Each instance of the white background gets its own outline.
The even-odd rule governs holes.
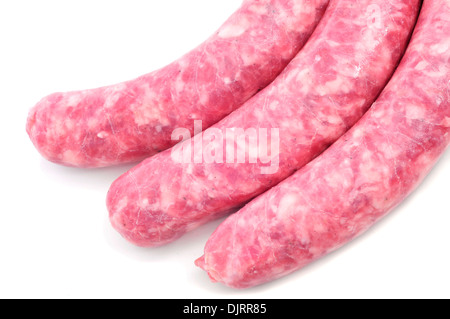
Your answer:
[[[128,244],[110,227],[105,206],[105,197],[110,184],[131,166],[107,169],[87,170],[65,168],[47,162],[41,158],[27,137],[25,127],[28,110],[44,96],[53,92],[91,88],[128,80],[168,64],[202,42],[213,33],[240,4],[241,0],[87,1],[16,1],[0,1],[0,137],[1,141],[0,272],[0,298],[437,298],[450,298],[450,206],[449,202],[450,174],[450,154],[449,150],[423,184],[403,205],[363,236],[337,252],[288,277],[260,287],[239,291],[211,283],[204,272],[193,265],[194,260],[202,255],[204,244],[220,222],[212,223],[186,236],[176,243],[157,249],[141,249]]]

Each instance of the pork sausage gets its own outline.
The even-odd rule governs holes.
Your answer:
[[[179,127],[189,128],[193,134],[193,120],[202,120],[204,128],[216,123],[241,105],[261,89],[273,81],[299,51],[310,36],[323,14],[329,0],[245,0],[243,4],[215,34],[198,47],[178,60],[161,69],[133,80],[115,85],[89,90],[53,94],[41,100],[30,112],[27,123],[27,131],[34,145],[47,160],[63,165],[88,168],[110,166],[142,160],[176,144],[171,138],[172,131]]]
[[[403,54],[417,18],[420,0],[397,0],[393,1],[375,0],[332,0],[323,19],[305,47],[274,82],[232,114],[206,131],[170,150],[150,158],[115,181],[109,192],[107,202],[112,224],[126,239],[139,246],[158,246],[171,242],[187,232],[211,220],[222,216],[231,209],[238,207],[282,181],[321,153],[357,122],[375,100],[391,77]],[[250,130],[256,132],[267,127],[267,156],[260,156],[257,161],[252,162],[248,159],[255,148],[262,152],[264,147],[244,145],[247,137],[240,139],[226,133]],[[218,158],[219,151],[211,152],[215,160],[196,157],[204,155],[217,143],[235,150],[232,158]],[[179,159],[177,149],[193,149],[193,157],[186,161]],[[245,154],[246,162],[237,159],[240,150]],[[218,134],[223,136],[223,143]]]
[[[360,122],[323,154],[291,177],[255,200],[223,223],[208,241],[204,256],[196,263],[208,272],[212,279],[236,288],[246,288],[268,282],[298,270],[315,260],[337,249],[363,233],[402,202],[418,186],[450,144],[450,15],[450,0],[425,0],[418,24],[407,52],[398,70],[378,100]]]

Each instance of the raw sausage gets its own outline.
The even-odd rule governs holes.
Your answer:
[[[103,167],[142,160],[176,144],[171,138],[172,131],[179,127],[190,128],[192,134],[194,120],[202,120],[204,128],[216,123],[241,105],[258,91],[272,82],[298,52],[312,33],[323,14],[329,0],[246,0],[238,11],[207,41],[180,59],[161,69],[128,82],[91,90],[53,94],[41,100],[30,112],[27,123],[27,131],[34,145],[45,158],[59,164],[78,167]]]
[[[450,142],[450,0],[425,0],[419,21],[411,43],[399,69],[378,100],[360,122],[326,152],[288,179],[255,200],[221,225],[207,243],[204,256],[196,263],[208,272],[212,279],[236,288],[245,288],[261,284],[286,275],[335,250],[361,234],[398,205],[417,187],[446,149]]]
[[[420,0],[397,0],[393,1],[375,0],[340,0],[331,2],[323,19],[305,47],[273,83],[228,117],[204,132],[172,149],[150,158],[118,179],[110,188],[107,203],[112,224],[126,239],[139,246],[159,246],[170,242],[198,226],[223,215],[231,209],[238,207],[282,181],[322,152],[360,119],[374,101],[389,80],[403,53],[416,21]],[[241,140],[232,135],[228,135],[229,131],[260,131],[267,127],[266,160],[261,156],[254,162],[237,160],[239,150],[248,158],[256,147],[252,147]],[[199,162],[197,156],[215,145],[219,143],[214,162],[206,158]],[[225,144],[236,150],[231,158],[217,158],[219,151]],[[183,161],[182,149],[192,149],[195,159]]]
[[[235,112],[205,132],[202,143],[195,143],[202,136],[186,141],[197,156],[203,152],[197,145],[211,145],[209,132],[218,129],[226,136],[226,129],[278,128],[280,139],[279,152],[273,156],[279,156],[274,171],[267,175],[262,170],[267,164],[232,161],[200,162],[196,161],[174,162],[172,149],[150,158],[115,181],[109,192],[107,202],[112,224],[126,239],[139,246],[160,246],[176,239],[186,232],[222,215],[228,210],[243,204],[286,178],[319,154],[344,133],[359,119],[374,101],[389,79],[402,54],[417,17],[419,0],[398,0],[394,1],[368,0],[360,1],[342,0],[332,1],[322,21],[308,43],[277,80]],[[223,143],[243,149],[233,137]]]

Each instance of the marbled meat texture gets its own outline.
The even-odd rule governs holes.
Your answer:
[[[27,124],[27,132],[38,151],[48,160],[63,165],[88,168],[110,166],[140,161],[176,144],[171,138],[172,131],[179,127],[188,128],[193,132],[194,120],[202,120],[204,129],[216,123],[241,105],[256,93],[274,80],[304,45],[322,17],[329,0],[246,0],[238,11],[207,41],[180,59],[159,70],[127,82],[91,90],[53,94],[41,100],[30,112]]]
[[[212,279],[237,288],[246,288],[267,282],[286,275],[337,249],[361,234],[398,205],[420,184],[449,145],[450,137],[450,0],[425,0],[417,28],[405,57],[394,77],[367,115],[347,134],[321,156],[288,179],[254,201],[222,224],[207,243],[204,257],[198,260],[197,264],[206,270]]]
[[[279,128],[280,141],[279,154],[279,167],[270,174],[263,173],[262,169],[268,165],[261,162],[231,163],[178,163],[172,159],[172,149],[157,155],[147,160],[118,179],[110,189],[107,202],[112,224],[128,241],[140,246],[158,246],[171,242],[187,232],[211,220],[222,216],[231,209],[238,207],[282,181],[322,152],[357,122],[372,104],[390,79],[404,52],[417,18],[420,0],[397,0],[393,1],[375,0],[333,0],[320,24],[306,46],[275,81],[243,106],[207,131],[203,137],[203,149],[215,141],[205,136],[213,129],[224,131],[230,128]],[[226,140],[224,144],[243,148],[234,140]],[[196,154],[200,152],[193,140],[188,140]]]

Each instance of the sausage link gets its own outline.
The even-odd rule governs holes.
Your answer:
[[[110,166],[142,160],[174,145],[170,135],[178,127],[190,128],[193,134],[193,120],[202,120],[204,128],[216,123],[241,105],[256,93],[274,80],[307,41],[323,14],[330,0],[246,0],[238,11],[207,41],[180,59],[161,69],[133,80],[115,85],[91,90],[53,94],[41,100],[30,112],[27,123],[27,131],[34,145],[46,159],[62,165],[91,168]]]
[[[298,270],[315,260],[337,249],[363,233],[402,202],[424,179],[450,143],[450,4],[450,0],[425,0],[418,24],[406,54],[393,78],[369,112],[343,137],[319,157],[288,179],[255,200],[223,223],[208,241],[204,255],[196,264],[206,270],[212,279],[236,288],[245,288],[265,283]]]
[[[272,149],[272,155],[279,156],[279,165],[274,167],[259,160],[255,163],[234,161],[212,162],[176,162],[173,158],[175,149],[154,156],[121,177],[110,187],[107,203],[112,224],[126,239],[139,246],[159,246],[175,240],[185,233],[211,220],[224,215],[226,211],[238,207],[282,181],[321,153],[357,122],[375,100],[392,75],[403,53],[417,18],[420,0],[397,0],[393,1],[375,0],[341,0],[331,2],[323,19],[305,47],[274,82],[239,109],[203,134],[204,149],[216,142],[207,136],[213,131],[220,131],[226,136],[226,131],[232,128],[245,130],[255,128],[279,129],[279,153]],[[179,149],[188,148],[195,149],[195,154],[202,153],[196,147],[198,136],[181,144]],[[237,149],[244,149],[236,139],[227,136],[224,144],[233,146]],[[276,139],[270,134],[269,146]],[[247,159],[250,152],[247,146]],[[263,171],[274,168],[271,172]]]

